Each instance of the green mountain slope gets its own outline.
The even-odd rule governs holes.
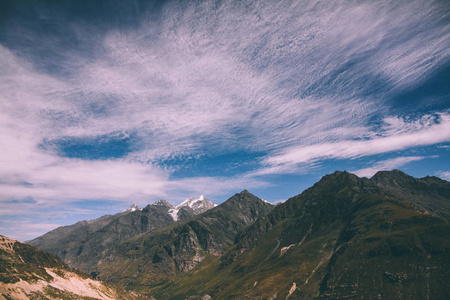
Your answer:
[[[128,288],[141,292],[152,292],[166,282],[171,281],[193,270],[199,265],[208,262],[224,253],[234,242],[237,235],[261,216],[272,210],[273,206],[252,195],[247,191],[242,191],[220,205],[208,211],[193,218],[174,223],[168,226],[142,234],[123,243],[108,252],[108,261],[103,261],[100,265],[100,278],[109,282],[117,283]]]
[[[127,212],[117,214],[113,216],[105,216],[95,220],[78,222],[79,223],[69,226],[61,227],[29,242],[32,245],[59,256],[68,264],[81,270],[90,273],[96,271],[98,261],[101,260],[103,251],[118,242],[126,240],[136,235],[159,226],[170,224],[173,220],[167,212],[169,208],[164,206],[156,205],[149,205],[141,211]]]
[[[219,258],[214,259],[200,269],[165,285],[158,299],[184,299],[188,296],[208,295],[215,299],[375,299],[446,299],[450,293],[450,238],[450,226],[445,218],[417,206],[416,201],[420,198],[424,207],[433,205],[431,197],[426,198],[427,192],[423,190],[423,197],[416,197],[413,202],[387,195],[386,188],[379,186],[379,181],[361,178],[346,172],[337,172],[329,175],[301,194],[276,207],[272,212],[258,220],[239,235],[235,244]],[[441,201],[449,201],[450,195],[443,193]],[[400,185],[396,190],[409,189]]]
[[[70,266],[94,275],[98,273],[98,263],[105,259],[105,252],[112,247],[121,242],[140,234],[153,229],[167,225],[174,222],[173,218],[169,213],[169,209],[174,208],[167,201],[161,200],[156,203],[151,205],[147,205],[144,209],[116,214],[111,216],[105,216],[95,220],[87,221],[82,221],[70,226],[60,227],[33,240],[28,242],[30,244],[44,250],[57,255],[65,261]],[[183,208],[179,218],[188,218],[194,216],[194,211]]]
[[[42,251],[37,248],[8,238],[0,235],[0,299],[131,299],[151,299],[98,281],[90,279],[86,274],[71,271],[57,256]]]

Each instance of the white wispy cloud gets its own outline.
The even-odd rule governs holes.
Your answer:
[[[32,239],[43,234],[52,230],[60,226],[62,224],[50,223],[33,223],[32,221],[18,220],[2,226],[0,223],[0,231],[3,233],[1,234],[9,236],[12,232],[14,235],[14,239],[24,242]]]
[[[450,181],[450,171],[440,171],[436,173],[437,176],[445,180]]]
[[[360,140],[345,140],[333,143],[324,143],[308,146],[298,146],[283,150],[277,155],[267,157],[263,162],[269,169],[278,168],[290,169],[289,167],[301,164],[313,162],[318,160],[333,159],[352,159],[384,153],[403,150],[419,146],[426,146],[450,141],[450,114],[446,113],[441,113],[437,123],[422,124],[418,129],[417,126],[405,126],[411,129],[404,132],[404,125],[395,124],[394,134],[390,134],[383,136]],[[390,127],[389,131],[393,130]],[[416,130],[410,128],[415,128]]]
[[[46,82],[56,80],[39,78],[48,87],[37,94],[48,100],[38,102],[40,127],[46,124],[52,129],[46,135],[63,136],[90,136],[119,131],[136,130],[144,139],[145,147],[140,155],[144,158],[153,158],[171,152],[176,155],[196,152],[206,145],[222,148],[249,148],[255,150],[274,150],[295,144],[305,145],[360,137],[368,133],[367,120],[385,107],[372,98],[361,94],[367,88],[361,82],[379,77],[389,70],[385,85],[401,82],[405,72],[416,82],[430,69],[436,68],[448,53],[444,43],[449,37],[446,25],[435,26],[433,7],[421,7],[420,2],[400,5],[391,2],[383,5],[366,4],[299,2],[261,3],[247,6],[228,0],[218,7],[209,2],[184,6],[168,5],[160,22],[145,21],[137,31],[111,32],[104,37],[102,52],[92,62],[64,48],[70,58],[62,68],[69,69],[78,64],[59,85]],[[413,28],[417,24],[422,24],[418,35],[404,35],[405,28]],[[421,63],[425,57],[433,57],[433,61],[425,65]],[[426,46],[419,40],[426,35]],[[241,138],[246,138],[248,142],[243,145]]]
[[[244,176],[226,177],[201,177],[185,178],[172,181],[170,185],[174,190],[185,191],[191,194],[200,194],[213,195],[224,194],[231,191],[239,192],[245,189],[251,189],[271,186],[272,184],[267,181],[257,179],[251,176],[242,175]]]
[[[369,178],[379,171],[393,170],[414,161],[419,161],[425,159],[431,158],[435,158],[438,156],[407,156],[403,157],[398,157],[391,159],[380,161],[376,163],[371,167],[357,170],[351,172],[358,176],[363,177],[367,177]]]
[[[296,144],[306,145],[362,137],[369,131],[367,120],[385,106],[376,104],[372,97],[362,97],[364,86],[358,81],[378,76],[387,69],[393,82],[407,74],[426,74],[423,68],[432,69],[440,64],[438,57],[447,55],[443,43],[449,36],[446,26],[433,26],[433,7],[419,7],[418,2],[401,6],[391,2],[383,5],[337,3],[333,5],[313,2],[283,2],[275,5],[263,2],[245,7],[229,0],[213,10],[213,3],[192,4],[182,8],[175,5],[168,5],[165,10],[166,16],[159,19],[162,24],[155,24],[151,21],[143,22],[137,31],[111,32],[105,36],[101,53],[96,60],[87,60],[65,48],[69,60],[64,67],[68,70],[74,63],[79,65],[64,79],[57,79],[34,72],[32,78],[20,87],[16,85],[14,89],[22,92],[27,85],[45,87],[33,93],[32,102],[28,94],[20,98],[23,103],[35,103],[34,113],[41,128],[47,125],[46,137],[77,136],[89,136],[134,130],[144,139],[143,159],[149,159],[170,153],[177,155],[201,151],[205,145],[218,149],[247,148],[254,150],[275,150]],[[396,29],[413,27],[425,20],[419,33],[428,37],[426,47],[415,35],[408,38]],[[421,68],[420,64],[425,55],[435,59]],[[12,79],[23,83],[23,72]],[[401,60],[403,53],[422,53],[417,56],[406,56]],[[395,68],[386,68],[393,61],[397,63]]]

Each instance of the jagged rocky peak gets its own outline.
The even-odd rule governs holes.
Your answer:
[[[165,206],[171,209],[175,208],[173,206],[173,205],[168,202],[169,201],[163,200],[159,200],[155,202],[154,205]]]
[[[394,169],[390,171],[378,171],[371,179],[375,180],[377,179],[392,178],[390,179],[399,178],[413,178],[413,177],[397,169]]]
[[[274,204],[273,204],[267,200],[263,199],[260,198],[255,196],[249,192],[249,191],[245,189],[246,190],[241,191],[241,192],[236,194],[235,196],[249,197],[257,199],[263,202],[271,205],[274,206]]]
[[[430,183],[442,184],[446,184],[450,181],[434,176],[427,176],[419,179],[423,180],[422,181]]]
[[[395,169],[391,171],[379,171],[370,179],[379,186],[389,187],[394,188],[402,188],[417,189],[426,188],[427,185],[431,185],[435,184],[440,185],[445,185],[447,182],[436,177],[432,177],[428,176],[423,178],[415,178],[399,170]]]
[[[214,207],[216,205],[208,199],[203,195],[199,195],[201,196],[199,198],[191,197],[187,199],[175,208],[179,209],[183,207],[187,207],[191,208],[194,212],[195,214],[199,214],[204,212]]]
[[[373,182],[389,196],[412,202],[437,215],[450,219],[450,203],[448,200],[448,195],[450,195],[450,182],[434,177],[429,176],[421,178],[415,178],[398,170],[393,170],[391,171],[381,171],[376,173],[370,180]]]
[[[322,180],[326,179],[330,180],[334,180],[338,179],[343,180],[350,180],[355,182],[356,181],[360,178],[359,177],[352,173],[350,173],[344,170],[345,171],[340,171],[338,170],[334,172],[334,173],[326,175],[322,177]]]
[[[127,209],[123,211],[126,212],[133,212],[139,210],[143,210],[136,205],[137,204],[133,204]]]
[[[380,171],[375,174],[370,180],[379,186],[388,186],[392,188],[407,188],[405,187],[417,188],[417,183],[422,180],[413,177],[399,170],[395,169],[391,171]]]
[[[315,184],[320,186],[323,185],[327,185],[331,184],[339,186],[349,186],[347,185],[355,186],[366,189],[373,189],[377,186],[370,180],[366,178],[361,178],[354,174],[346,171],[335,171],[334,173],[323,176],[320,181]]]
[[[263,200],[246,190],[244,190],[239,193],[237,193],[220,205],[229,209],[236,209],[243,211],[247,209],[253,210],[254,206],[255,207],[272,210],[271,209],[275,206],[268,202]]]
[[[185,218],[203,213],[210,209],[215,207],[216,205],[208,199],[203,195],[200,195],[200,198],[190,197],[177,206],[170,208],[169,213],[175,221]]]
[[[416,178],[409,175],[399,170],[395,169],[391,171],[380,171],[375,174],[370,180],[374,182],[378,185],[401,186],[409,188],[423,188],[424,185],[431,185],[448,186],[449,182],[440,178],[433,176],[428,176],[421,178]]]

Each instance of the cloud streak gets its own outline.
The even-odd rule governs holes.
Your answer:
[[[334,143],[325,143],[302,147],[304,146],[290,148],[277,155],[268,157],[264,159],[263,163],[272,169],[310,162],[319,160],[332,159],[352,159],[384,153],[403,150],[415,147],[426,146],[450,141],[450,115],[446,113],[440,115],[438,123],[427,125],[422,125],[418,130],[409,130],[405,132],[390,134],[386,136],[376,137],[364,140],[347,140]],[[402,125],[400,131],[404,130]]]
[[[450,181],[450,171],[439,171],[441,172],[437,172],[437,176],[445,180]]]
[[[437,156],[411,156],[407,157],[398,157],[391,159],[386,160],[377,162],[376,164],[371,167],[358,170],[351,172],[361,177],[366,177],[370,178],[379,171],[393,170],[414,161],[418,161],[429,158],[436,158]]]

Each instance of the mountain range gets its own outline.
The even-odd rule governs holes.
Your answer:
[[[176,208],[163,199],[142,209],[135,206],[121,213],[56,229],[30,242],[37,247],[57,255],[69,265],[90,273],[96,278],[155,299],[400,299],[446,299],[450,292],[450,183],[435,177],[414,178],[398,170],[379,172],[371,178],[360,178],[353,174],[339,171],[325,176],[312,187],[280,204],[274,206],[244,190],[217,206],[204,197],[190,198]]]
[[[209,295],[215,299],[410,299],[446,299],[450,293],[450,228],[446,211],[450,199],[450,183],[434,177],[418,179],[396,170],[379,173],[371,179],[361,178],[347,172],[338,172],[325,176],[311,188],[279,205],[268,214],[258,220],[239,234],[234,245],[219,258],[204,266],[196,272],[168,283],[161,290],[172,299],[181,299],[186,295]],[[414,195],[411,200],[407,201],[409,193]],[[439,209],[435,201],[443,202]]]
[[[168,202],[164,200],[160,200],[141,209],[134,203],[129,209],[117,214],[104,216],[94,220],[84,221],[79,222],[73,225],[60,227],[28,242],[28,243],[41,249],[57,255],[72,267],[94,275],[98,274],[98,266],[105,258],[107,252],[112,246],[131,238],[139,234],[170,224],[176,220],[181,220],[192,217],[214,206],[213,203],[202,195],[199,199],[191,197],[175,208]]]
[[[111,249],[108,253],[108,260],[102,262],[99,268],[102,280],[118,284],[137,291],[150,292],[165,283],[190,272],[200,265],[220,257],[235,241],[237,235],[259,218],[273,209],[273,205],[263,201],[245,190],[229,199],[220,205],[192,218],[182,220],[169,225],[137,236]]]

